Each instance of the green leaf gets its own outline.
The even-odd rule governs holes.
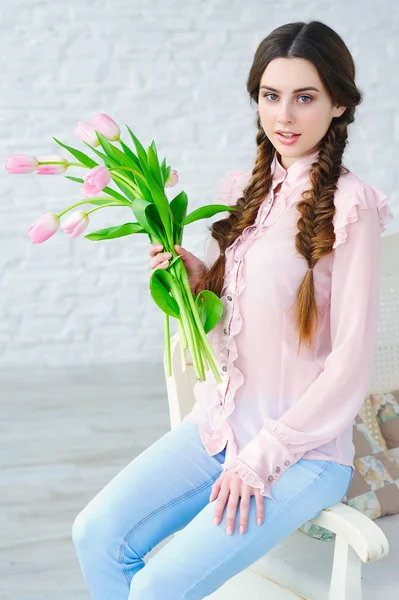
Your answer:
[[[181,225],[184,226],[190,223],[201,219],[205,219],[213,216],[218,213],[228,211],[232,212],[236,210],[236,206],[227,206],[223,204],[213,204],[211,205],[207,205],[194,210],[182,220]]]
[[[109,168],[111,168],[115,166],[119,166],[118,162],[116,161],[112,158],[100,151],[96,148],[92,148],[87,142],[82,142],[92,149],[92,151],[104,161],[105,165]]]
[[[179,318],[180,312],[178,305],[174,298],[170,294],[173,282],[171,275],[166,269],[158,268],[152,273],[150,280],[150,292],[154,301],[163,312],[174,318]]]
[[[119,179],[117,174],[111,172],[111,176],[115,184],[119,187],[122,192],[124,192],[131,202],[129,202],[130,207],[131,206],[136,197],[136,192],[129,187],[128,183],[125,182]]]
[[[171,169],[170,165],[169,167],[165,168],[165,171],[163,172],[164,184],[164,186],[169,177]]]
[[[157,156],[158,156],[158,152],[157,151],[155,140],[152,140],[151,144],[150,145],[150,146],[156,155]]]
[[[135,156],[133,161],[125,152],[123,152],[116,147],[109,143],[109,141],[105,138],[98,132],[97,133],[98,137],[103,148],[107,154],[109,156],[118,163],[119,167],[127,167],[127,169],[121,169],[121,173],[129,177],[136,183],[139,178],[144,184],[146,184],[146,180],[141,170],[140,165],[137,165],[137,160]]]
[[[65,179],[66,178],[72,181],[80,183],[84,183],[84,179],[71,176],[67,175],[65,175]]]
[[[101,146],[109,158],[110,158],[118,162],[118,160],[115,155],[114,150],[116,150],[112,144],[98,131],[96,129],[96,134]]]
[[[131,207],[132,202],[120,194],[115,190],[107,186],[103,188],[102,193],[106,193],[117,200],[121,202],[127,206]],[[71,176],[67,176],[66,174],[65,178],[67,178],[73,181],[80,183],[84,183],[84,179],[78,178]],[[109,201],[108,199],[107,202]]]
[[[159,165],[157,156],[151,145],[148,149],[148,166],[151,174],[158,185],[162,190],[164,186],[163,183],[162,174]]]
[[[198,313],[205,332],[206,333],[210,332],[220,320],[223,313],[223,304],[220,298],[210,290],[203,290],[194,296],[194,301],[197,307]]]
[[[148,231],[153,231],[156,221],[159,221],[159,216],[154,215],[153,207],[155,208],[153,203],[148,202],[145,200],[140,198],[136,198],[132,205],[132,210],[136,218],[140,225]],[[147,214],[150,210],[151,214]]]
[[[176,225],[180,225],[186,215],[188,204],[188,199],[187,194],[182,190],[177,196],[174,197],[170,203],[170,207],[173,214],[174,221]]]
[[[111,188],[107,186],[102,191],[106,193],[112,197],[122,202],[128,206],[131,207],[132,202],[116,191]]]
[[[137,178],[136,182],[139,189],[142,197],[148,201],[152,203],[152,197],[149,189],[146,182],[142,182],[141,178]],[[141,168],[139,160],[129,147],[121,139],[120,142],[124,151],[131,159],[135,164],[137,169],[141,171]]]
[[[140,163],[137,157],[134,153],[129,146],[127,146],[120,138],[120,143],[125,153],[132,161],[136,166],[136,167],[139,171],[141,169],[140,164]]]
[[[125,224],[117,226],[101,229],[94,232],[88,234],[83,237],[93,241],[97,241],[109,239],[113,239],[137,233],[147,233],[145,229],[138,223],[125,223]]]
[[[188,204],[188,198],[186,193],[182,190],[170,203],[170,208],[173,215],[173,238],[177,244],[181,245],[183,233],[183,228],[181,224],[184,219],[186,215]]]
[[[173,235],[173,215],[167,198],[163,189],[161,190],[156,182],[150,175],[149,182],[153,200],[160,218],[167,237],[168,239],[172,239]]]
[[[82,152],[72,147],[68,146],[64,144],[54,137],[53,138],[57,144],[58,144],[67,150],[84,165],[90,168],[93,168],[99,164],[94,161],[94,160]],[[87,145],[92,149],[92,148],[88,143]]]
[[[147,164],[147,156],[146,152],[144,148],[138,139],[133,133],[130,128],[126,124],[126,126],[136,148],[137,154],[143,174],[148,181],[149,175],[149,170]]]

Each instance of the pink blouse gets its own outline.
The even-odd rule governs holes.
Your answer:
[[[333,220],[335,239],[332,252],[319,260],[314,268],[315,295],[319,313],[318,325],[310,350],[305,342],[297,356],[298,335],[290,306],[294,303],[297,290],[308,268],[306,261],[295,249],[296,224],[300,214],[295,207],[303,191],[310,188],[309,171],[319,153],[315,152],[296,161],[286,171],[275,154],[272,165],[272,187],[259,209],[255,223],[245,229],[225,253],[225,275],[221,298],[224,307],[222,319],[207,335],[222,365],[222,382],[217,384],[212,371],[206,371],[206,380],[194,385],[195,404],[184,420],[198,424],[202,442],[210,456],[219,453],[227,444],[224,469],[233,469],[247,485],[260,489],[261,494],[273,500],[272,487],[288,468],[301,459],[331,460],[354,467],[353,422],[361,407],[371,381],[379,306],[381,232],[393,217],[386,194],[372,185],[363,183],[355,174],[342,168],[334,199],[336,210]],[[218,203],[234,205],[251,176],[250,171],[229,171],[219,182]],[[209,268],[221,253],[218,243],[209,235],[207,261]],[[280,193],[273,191],[282,182]]]

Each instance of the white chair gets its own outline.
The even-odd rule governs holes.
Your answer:
[[[302,598],[308,600],[390,600],[399,597],[399,515],[387,516],[374,521],[352,508],[340,502],[322,511],[312,522],[323,527],[336,534],[335,542],[325,542],[314,539],[298,529],[251,566],[231,579],[217,591],[208,597],[217,600],[240,600],[244,594],[252,600],[290,600]],[[376,393],[399,388],[399,273],[397,257],[399,257],[399,231],[382,237],[382,264],[379,327],[374,367],[370,393]],[[171,429],[179,425],[186,414],[191,410],[194,401],[193,387],[197,379],[187,351],[187,368],[183,371],[178,333],[171,338],[172,376],[166,377]],[[389,560],[379,561],[389,554]],[[388,533],[391,548],[384,532]],[[367,564],[362,573],[362,562]]]

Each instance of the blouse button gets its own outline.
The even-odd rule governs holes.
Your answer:
[[[284,460],[284,465],[287,466],[288,466],[292,463],[288,460],[286,460],[285,462]]]
[[[224,328],[223,331],[226,336],[227,334],[227,328]]]
[[[219,402],[220,406],[224,405],[223,404],[221,399]]]
[[[227,371],[227,366],[225,365],[223,365],[222,368],[223,371]]]
[[[276,472],[278,473],[282,470],[281,469],[278,465],[276,468]]]
[[[271,475],[268,476],[268,481],[270,482],[275,478]]]
[[[230,295],[228,295],[227,298],[230,302],[232,300],[232,296]]]

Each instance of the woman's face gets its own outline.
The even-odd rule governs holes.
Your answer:
[[[332,118],[342,115],[346,107],[338,106],[333,106],[314,66],[307,60],[300,58],[276,58],[269,63],[261,78],[258,102],[260,118],[265,134],[281,156],[281,164],[286,169],[297,160],[302,157],[316,151],[318,144],[329,128]],[[291,131],[300,135],[292,145],[285,145],[278,137],[276,130]],[[299,88],[305,91],[293,92]]]

